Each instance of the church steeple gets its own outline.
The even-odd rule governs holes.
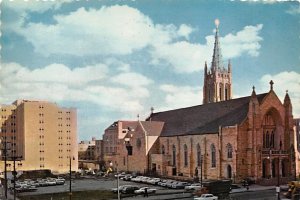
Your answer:
[[[214,71],[225,68],[223,66],[223,64],[221,50],[220,46],[219,37],[219,25],[220,23],[218,19],[216,19],[215,22],[216,28],[215,39],[213,55],[212,62],[212,67],[211,65],[212,71]]]
[[[228,67],[226,68],[224,67],[222,58],[221,49],[219,38],[219,25],[220,23],[218,19],[216,19],[215,22],[216,27],[215,38],[211,67],[209,71],[207,71],[207,64],[205,63],[204,71],[204,75],[203,98],[203,103],[208,103],[228,100],[232,98],[232,68],[230,59],[228,62]]]

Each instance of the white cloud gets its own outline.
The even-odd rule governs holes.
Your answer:
[[[165,99],[164,105],[169,105],[166,107],[162,107],[158,109],[161,110],[166,110],[180,108],[187,107],[195,105],[198,105],[202,103],[202,99],[203,93],[202,95],[202,90],[200,87],[182,86],[178,86],[167,84],[163,85],[161,85],[159,89],[165,93],[166,94]]]
[[[300,89],[299,91],[300,85],[300,75],[298,72],[292,71],[289,72],[285,71],[286,72],[281,72],[277,74],[273,75],[267,74],[262,77],[261,76],[260,83],[260,87],[259,87],[261,91],[268,91],[269,89],[269,84],[270,80],[273,80],[274,84],[274,89],[279,98],[283,101],[287,89],[292,102],[293,107],[293,111],[294,117],[300,117]]]
[[[2,3],[6,6],[18,12],[25,12],[25,11],[42,13],[50,9],[59,9],[62,5],[62,4],[71,2],[73,0],[46,0],[48,1],[43,0],[39,1],[40,0],[10,0],[8,1],[3,1]]]
[[[255,26],[245,26],[243,30],[238,32],[234,35],[233,34],[229,34],[222,38],[221,39],[222,46],[224,58],[232,58],[237,57],[243,54],[247,54],[251,56],[255,57],[259,55],[260,44],[259,42],[263,40],[259,35],[259,33],[263,27],[262,23],[257,25]]]
[[[214,41],[214,35],[207,36],[205,44],[194,44],[188,41],[190,35],[195,29],[188,25],[182,24],[178,27],[172,24],[154,24],[150,18],[134,8],[125,5],[123,6],[115,5],[108,7],[103,7],[97,10],[81,8],[66,15],[58,15],[54,16],[56,24],[30,23],[19,27],[16,31],[25,37],[34,47],[35,51],[47,56],[53,54],[69,54],[78,56],[97,55],[128,55],[146,48],[152,57],[152,64],[165,63],[172,68],[178,73],[191,73],[197,71],[202,70],[205,61],[210,62],[212,54]],[[252,56],[259,56],[260,42],[263,39],[258,35],[263,26],[260,24],[255,26],[247,26],[242,30],[235,34],[231,33],[220,39],[223,50],[224,58],[233,58],[245,54]],[[126,66],[122,70],[129,70]]]
[[[148,45],[153,35],[153,25],[150,19],[142,14],[136,9],[126,6],[117,6],[103,7],[98,10],[93,9],[87,10],[85,8],[81,8],[67,15],[57,15],[53,17],[57,23],[50,25],[39,23],[30,23],[19,31],[35,48],[35,51],[45,55],[56,54],[69,54],[78,56],[93,55],[98,55],[117,54],[124,55],[132,53],[135,50],[143,48]]]
[[[108,69],[106,65],[100,64],[92,66],[86,66],[82,68],[76,68],[72,70],[66,66],[61,64],[52,64],[47,66],[43,68],[39,68],[32,70],[32,71],[16,63],[11,63],[7,64],[4,64],[1,70],[2,82],[3,84],[8,85],[15,82],[22,83],[44,83],[48,84],[54,83],[58,83],[70,85],[80,85],[85,84],[92,81],[97,81],[103,79],[106,75]]]
[[[180,26],[178,30],[178,35],[185,37],[187,39],[189,39],[190,34],[195,30],[190,26],[185,24],[183,24],[181,25]]]
[[[131,72],[129,73],[122,73],[112,78],[111,81],[115,83],[119,83],[119,84],[128,86],[133,87],[138,87],[148,85],[153,81],[144,76],[143,75]]]
[[[210,62],[212,55],[213,51],[214,39],[215,35],[211,35],[206,37],[206,44],[203,45],[199,44],[193,44],[185,41],[181,41],[173,43],[162,43],[156,44],[155,48],[151,52],[156,64],[160,60],[164,61],[170,64],[174,68],[176,72],[181,73],[185,72],[189,73],[197,71],[202,70],[205,62],[206,61]],[[258,35],[263,26],[260,24],[255,26],[247,26],[242,30],[234,34],[231,33],[225,36],[220,38],[223,57],[225,59],[234,58],[242,55],[243,54],[247,54],[250,56],[258,56],[259,54],[260,45],[259,42],[263,39]]]
[[[3,63],[0,69],[0,80],[1,94],[0,101],[9,103],[17,99],[43,99],[54,102],[68,101],[81,102],[87,102],[95,104],[95,105],[104,106],[108,109],[120,112],[138,113],[144,109],[142,103],[145,98],[149,96],[149,90],[145,87],[153,81],[140,74],[131,72],[124,75],[120,74],[112,75],[108,75],[108,65],[100,64],[71,69],[65,65],[59,64],[53,64],[40,68],[31,70],[16,63]],[[121,84],[117,86],[106,86],[110,79],[111,79]],[[122,78],[132,78],[136,80],[127,80],[132,81],[131,84],[122,84]],[[134,83],[137,80],[141,81]]]

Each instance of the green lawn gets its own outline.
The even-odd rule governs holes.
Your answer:
[[[100,200],[117,199],[117,195],[112,193],[111,191],[100,190],[97,190],[93,191],[74,191],[72,194],[72,200]],[[45,194],[41,195],[25,196],[19,196],[18,198],[21,200],[69,200],[69,193],[56,193],[54,194]]]

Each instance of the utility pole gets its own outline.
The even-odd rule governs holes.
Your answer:
[[[17,180],[16,175],[17,175],[15,163],[17,159],[22,159],[22,156],[15,156],[15,155],[10,158],[14,159],[13,160],[13,174],[14,182],[13,186],[14,196],[14,200],[16,200],[16,178]],[[15,154],[15,152],[13,153]]]
[[[279,151],[278,164],[278,169],[277,184],[276,190],[277,194],[277,199],[280,200],[280,168],[279,170],[280,166],[281,151],[282,143],[282,142],[280,139],[280,147]]]
[[[200,178],[201,188],[202,186],[202,174],[203,166],[202,168],[203,159],[203,155],[201,155],[200,166],[201,170],[200,168]]]
[[[4,182],[5,190],[5,199],[7,199],[7,144],[6,137],[6,133],[5,131],[4,144],[4,178],[5,184]]]

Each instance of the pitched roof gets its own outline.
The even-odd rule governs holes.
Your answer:
[[[148,135],[153,136],[160,136],[161,133],[164,125],[164,122],[156,121],[140,121],[140,122],[142,125],[144,129],[148,134]]]
[[[216,133],[219,131],[219,126],[229,126],[239,124],[246,119],[248,111],[248,107],[251,96],[250,96],[219,102],[206,104],[190,107],[155,113],[152,113],[147,120],[150,121],[160,121],[165,122],[161,135],[162,136],[171,136],[193,134]],[[261,103],[262,101],[268,93],[257,95],[258,102]]]

